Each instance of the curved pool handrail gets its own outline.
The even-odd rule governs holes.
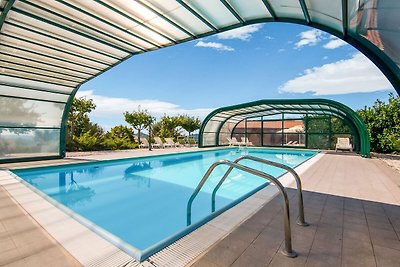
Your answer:
[[[298,193],[299,216],[297,222],[298,225],[303,226],[308,226],[309,224],[305,222],[304,207],[303,203],[302,184],[300,177],[294,169],[286,165],[276,162],[248,155],[245,155],[235,159],[234,164],[246,159],[262,163],[283,169],[284,169],[291,173],[294,177],[296,181]],[[212,212],[216,211],[215,210],[215,200],[216,194],[218,190],[225,180],[229,175],[233,169],[231,166],[226,172],[214,189],[212,193]]]
[[[195,190],[192,194],[188,202],[187,207],[187,225],[191,225],[191,213],[192,203],[195,198],[198,194],[202,187],[209,177],[215,168],[220,165],[227,165],[231,168],[236,168],[243,171],[253,174],[268,180],[276,185],[281,193],[283,197],[284,232],[285,236],[285,246],[281,251],[285,256],[292,257],[296,257],[297,253],[292,249],[291,232],[290,220],[289,203],[288,197],[284,187],[276,178],[270,175],[252,168],[233,162],[226,160],[220,160],[213,163],[209,168],[199,183]]]

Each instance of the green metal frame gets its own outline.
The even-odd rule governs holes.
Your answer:
[[[204,14],[195,10],[188,1],[176,0],[180,5],[196,17],[209,28],[208,32],[194,36],[191,30],[184,27],[172,19],[167,14],[163,14],[150,6],[141,1],[137,1],[174,27],[187,34],[188,38],[177,40],[165,34],[152,26],[149,26],[133,17],[129,16],[119,9],[100,0],[95,1],[107,8],[112,12],[119,14],[167,39],[170,43],[161,45],[138,34],[128,31],[116,24],[69,3],[65,0],[56,0],[57,2],[88,16],[140,40],[154,47],[145,48],[140,45],[127,42],[119,37],[104,33],[89,25],[73,20],[36,3],[26,0],[20,0],[20,2],[50,13],[64,19],[101,34],[139,50],[135,52],[111,43],[98,37],[94,37],[83,32],[57,23],[12,6],[16,0],[8,0],[4,6],[0,18],[0,30],[6,22],[9,11],[17,12],[77,34],[115,49],[129,53],[126,57],[121,58],[105,54],[100,51],[95,51],[104,56],[108,56],[117,62],[111,64],[62,50],[57,51],[102,64],[104,68],[87,65],[64,58],[38,52],[33,49],[27,49],[6,44],[0,43],[0,45],[19,50],[29,54],[35,54],[43,58],[47,57],[71,65],[68,69],[78,74],[74,78],[82,79],[82,81],[76,81],[76,86],[69,86],[73,89],[66,104],[61,123],[60,148],[60,155],[65,156],[65,146],[66,126],[68,115],[74,96],[81,85],[135,55],[176,44],[181,43],[252,24],[271,22],[284,22],[310,26],[329,33],[349,43],[370,59],[385,75],[400,95],[400,70],[397,64],[387,55],[376,46],[349,27],[349,0],[341,0],[342,6],[342,25],[343,31],[339,31],[327,25],[314,22],[310,15],[305,0],[299,0],[300,5],[303,15],[302,19],[286,17],[279,17],[268,0],[261,0],[270,14],[266,13],[264,18],[245,20],[229,1],[221,0],[222,4],[236,17],[238,23],[225,27],[219,27]],[[35,76],[27,79],[29,80],[45,82],[51,84],[67,86],[62,83],[41,80]],[[48,64],[37,59],[30,59],[26,56],[19,56],[21,59],[42,64]],[[81,67],[83,70],[74,70],[73,65]],[[11,77],[21,78],[17,75],[7,74]],[[57,64],[48,63],[49,66],[57,67]],[[34,42],[22,39],[29,44]],[[55,40],[55,36],[47,36]],[[82,75],[88,77],[79,77],[78,73]],[[366,143],[360,147],[368,147]],[[48,71],[56,74],[58,71]],[[9,35],[15,39],[19,37]],[[357,117],[351,120],[358,121]],[[41,75],[45,78],[44,74],[34,74]],[[47,48],[55,50],[54,47]],[[51,77],[59,80],[61,78]]]
[[[219,137],[222,126],[232,117],[245,115],[244,119],[238,121],[232,130],[231,134],[233,134],[236,127],[240,122],[245,121],[250,118],[255,118],[254,114],[256,113],[258,117],[266,117],[269,115],[259,115],[264,110],[255,110],[248,112],[239,111],[234,115],[235,110],[260,106],[267,105],[266,110],[274,109],[274,105],[280,105],[280,107],[275,109],[279,112],[273,114],[282,114],[282,119],[277,119],[278,121],[282,121],[282,127],[283,129],[283,121],[294,119],[285,119],[283,114],[301,114],[307,117],[311,114],[318,114],[322,111],[329,120],[329,124],[331,124],[331,117],[336,117],[342,120],[345,124],[349,126],[355,140],[354,141],[357,149],[363,157],[370,157],[370,141],[368,129],[357,113],[347,106],[336,101],[325,99],[272,99],[270,100],[262,100],[224,107],[215,110],[208,115],[203,122],[200,128],[199,137],[199,147],[206,147],[203,143],[203,137],[207,123],[215,116],[223,112],[232,111],[233,113],[224,120],[221,123],[215,132],[215,143],[207,146],[219,146]],[[308,135],[319,134],[326,134],[324,133],[318,133],[308,132],[306,127],[306,142],[305,147],[308,147]],[[332,134],[343,134],[341,133],[332,133],[331,126],[329,125],[330,129],[327,133],[331,140]],[[294,110],[299,110],[303,113],[294,112]],[[298,105],[298,107],[294,108],[290,105]],[[264,119],[261,124],[264,125],[264,121],[269,121]],[[247,135],[247,128],[244,133]],[[282,134],[284,134],[284,130],[282,129]],[[263,135],[264,131],[262,127]]]

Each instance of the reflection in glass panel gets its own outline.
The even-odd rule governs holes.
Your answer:
[[[283,145],[286,146],[300,146],[304,147],[305,145],[305,134],[303,133],[284,133],[283,141]]]
[[[282,146],[282,141],[283,141],[281,133],[275,134],[265,134],[264,132],[263,139],[264,145],[269,146]]]
[[[329,149],[331,146],[331,141],[328,134],[308,134],[307,139],[308,137],[308,148],[323,149]]]
[[[399,14],[400,10],[400,1],[394,0],[349,0],[349,31],[350,31],[363,37],[380,49],[394,61],[398,65],[400,65],[400,30],[398,26],[400,23],[400,18]]]
[[[0,128],[0,159],[15,158],[27,157],[50,156],[59,155],[59,146],[60,130],[56,129],[34,129],[12,128],[14,129],[6,128]]]
[[[305,129],[304,122],[303,120],[285,120],[283,124],[284,132],[287,133],[304,133]]]
[[[282,131],[282,121],[280,120],[278,121],[264,121],[263,123],[263,127],[264,133],[277,133]]]
[[[32,100],[13,98],[5,97],[0,97],[0,126],[20,127],[18,126],[31,127],[35,126],[38,127],[60,127],[62,114],[64,109],[65,104],[48,102]]]
[[[221,124],[221,122],[219,121],[209,120],[211,121],[208,121],[205,127],[204,131],[207,132],[216,132]]]
[[[215,146],[216,144],[216,134],[214,133],[204,133],[203,136],[203,145],[206,146]]]

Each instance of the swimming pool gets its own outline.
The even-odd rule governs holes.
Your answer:
[[[119,246],[124,243],[123,249],[138,260],[143,260],[169,244],[203,224],[218,214],[239,202],[268,184],[264,179],[236,170],[231,173],[219,190],[216,197],[216,212],[211,213],[211,193],[228,166],[218,166],[193,202],[192,210],[191,225],[186,225],[187,220],[186,205],[195,188],[211,164],[220,159],[234,160],[242,155],[250,155],[282,163],[294,167],[314,156],[318,152],[312,151],[257,149],[252,148],[246,149],[231,148],[216,150],[117,160],[76,164],[65,166],[32,168],[12,171],[25,181],[64,206],[115,236],[111,241],[120,239]],[[252,167],[276,176],[284,174],[283,170],[251,161],[243,160],[241,164]]]

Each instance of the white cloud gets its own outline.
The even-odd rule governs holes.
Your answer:
[[[238,39],[243,41],[247,41],[251,39],[253,33],[257,32],[258,31],[262,28],[262,25],[258,24],[256,25],[250,25],[238,28],[221,33],[217,34],[218,39]]]
[[[221,51],[234,51],[234,48],[231,47],[223,44],[222,43],[212,42],[208,42],[200,41],[195,44],[196,47],[205,47],[215,49]]]
[[[280,92],[302,93],[311,92],[315,95],[324,95],[343,94],[359,92],[369,92],[392,89],[392,87],[386,78],[372,62],[360,53],[357,53],[349,59],[342,60],[305,70],[300,77],[295,78],[283,84],[280,88]]]
[[[335,49],[341,47],[345,45],[346,45],[348,44],[344,41],[338,38],[334,38],[331,40],[323,46],[324,48],[329,49]]]
[[[285,51],[286,50],[282,48],[277,51],[280,53]]]
[[[203,118],[213,110],[208,108],[192,109],[184,109],[173,103],[150,99],[139,100],[124,98],[120,98],[97,95],[93,93],[93,90],[88,90],[84,91],[78,91],[76,97],[87,97],[92,99],[96,105],[96,109],[90,113],[91,117],[102,121],[111,119],[122,118],[124,111],[135,111],[139,109],[145,110],[146,109],[154,116],[159,118],[165,114],[169,115],[188,114],[188,115]]]
[[[268,35],[264,37],[268,40],[274,40],[275,38],[271,36],[268,36]]]
[[[304,46],[313,46],[320,42],[323,38],[323,32],[317,29],[313,29],[308,31],[302,32],[297,36],[301,37],[299,41],[295,43],[295,48],[298,49]]]

